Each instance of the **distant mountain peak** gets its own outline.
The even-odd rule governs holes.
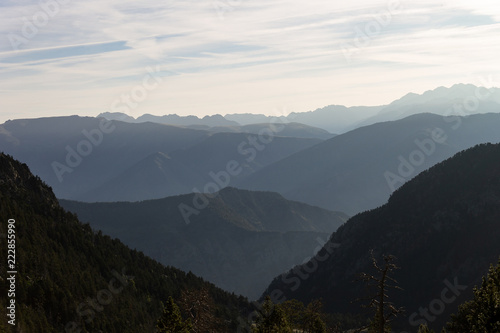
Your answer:
[[[135,118],[124,113],[118,112],[103,112],[105,113],[101,113],[95,118],[104,118],[108,120],[115,120],[133,123],[137,121],[136,120]]]
[[[423,104],[433,102],[438,102],[447,100],[464,99],[468,97],[474,97],[478,89],[484,88],[485,87],[480,87],[470,84],[459,83],[451,86],[450,87],[440,86],[434,89],[425,91],[421,94],[411,92],[396,100],[389,105],[389,107],[394,106],[398,106],[414,104]]]

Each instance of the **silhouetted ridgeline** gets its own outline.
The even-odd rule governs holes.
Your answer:
[[[354,281],[360,272],[372,272],[369,252],[372,248],[378,258],[383,254],[397,255],[397,263],[401,268],[394,275],[403,291],[390,292],[391,300],[399,306],[404,306],[406,311],[393,328],[415,331],[420,323],[426,322],[431,326],[440,329],[451,313],[457,311],[457,306],[471,297],[473,286],[479,284],[490,264],[497,262],[500,252],[500,144],[483,144],[462,152],[422,173],[404,185],[391,196],[388,203],[376,209],[356,215],[334,233],[325,248],[333,253],[327,254],[324,249],[318,254],[323,260],[315,259],[275,279],[266,292],[288,299],[295,298],[304,301],[322,297],[329,312],[360,312],[360,304],[350,302],[365,293],[363,283]]]
[[[351,216],[360,212],[378,207],[386,202],[393,190],[423,171],[463,150],[485,142],[500,143],[500,114],[479,114],[463,117],[455,115],[447,117],[434,114],[422,113],[398,120],[380,123],[356,129],[300,151],[275,163],[269,165],[237,182],[235,186],[252,190],[262,190],[278,192],[288,199],[302,202],[336,211],[342,211]]]
[[[185,273],[177,269],[163,266],[135,250],[131,250],[119,241],[95,232],[87,225],[81,224],[74,215],[63,210],[49,187],[31,174],[27,166],[0,152],[0,233],[7,233],[6,223],[10,219],[15,219],[16,251],[16,285],[15,290],[16,328],[7,323],[8,318],[5,314],[0,317],[0,332],[79,332],[79,328],[84,332],[152,332],[162,310],[162,304],[171,296],[177,299],[183,290],[207,288],[216,305],[216,311],[227,325],[229,333],[235,330],[238,314],[248,307],[244,298],[228,294],[190,273]],[[2,266],[3,273],[0,279],[0,304],[3,309],[7,309],[7,291],[11,283],[4,278],[5,267]],[[0,254],[2,264],[7,257],[7,248],[4,234],[1,239]]]
[[[322,141],[318,138],[300,137],[281,137],[281,132],[292,132],[297,135],[310,133],[310,128],[287,124],[283,127],[259,126],[265,130],[263,135],[243,133],[215,133],[208,131],[154,123],[130,123],[87,117],[70,116],[12,120],[0,125],[0,150],[28,164],[33,172],[51,185],[58,198],[86,201],[135,201],[159,198],[173,195],[191,193],[196,186],[202,192],[207,183],[215,181],[209,174],[225,171],[229,162],[236,161],[239,166],[229,180],[233,184],[237,178],[242,178],[265,166]]]
[[[174,266],[186,271],[191,271],[224,289],[254,299],[258,298],[274,276],[311,257],[327,240],[330,234],[349,218],[343,213],[335,212],[301,203],[287,200],[277,193],[241,190],[228,187],[219,192],[212,198],[207,196],[205,204],[200,195],[190,194],[140,202],[86,203],[61,200],[61,205],[70,211],[75,212],[82,221],[89,222],[91,226],[121,240],[126,244],[141,251],[164,264]]]

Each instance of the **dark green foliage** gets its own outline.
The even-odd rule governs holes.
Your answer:
[[[294,327],[301,327],[303,314],[305,310],[305,307],[303,303],[295,299],[291,299],[293,300],[288,300],[280,304],[280,305],[285,312],[285,313],[289,320],[290,324]]]
[[[365,316],[358,314],[354,314],[346,313],[348,314],[332,313],[334,314],[328,313],[324,313],[323,317],[327,327],[327,332],[332,333],[339,333],[347,331],[349,329],[361,327],[367,322]]]
[[[180,211],[180,207],[200,207],[192,203],[201,200],[196,194],[191,194],[137,202],[93,203],[72,202],[64,200],[59,201],[63,207],[77,214],[82,221],[89,222],[92,227],[119,239],[129,246],[137,249],[166,265],[170,265],[186,271],[190,271],[209,280],[224,289],[233,291],[252,299],[257,299],[273,277],[314,253],[318,246],[328,238],[331,232],[344,222],[347,217],[342,214],[287,200],[277,193],[248,191],[231,188],[226,188],[209,198],[205,209],[195,210],[196,213],[185,213],[186,221]]]
[[[322,306],[322,302],[319,300],[314,300],[308,304],[304,311],[302,315],[302,328],[303,332],[316,333],[326,333],[326,325],[321,316]]]
[[[227,332],[228,328],[217,314],[217,308],[208,290],[205,288],[198,290],[189,290],[183,291],[178,303],[184,315],[192,324],[192,333],[218,333]]]
[[[419,327],[418,332],[416,333],[436,333],[433,330],[429,329],[427,325],[421,324]]]
[[[483,277],[482,283],[480,288],[475,287],[473,300],[465,303],[460,306],[457,314],[453,315],[451,321],[447,326],[448,330],[453,333],[466,332],[474,333],[491,332],[500,332],[500,262],[494,267],[492,264],[486,277]]]
[[[216,305],[218,315],[235,327],[240,310],[247,307],[245,299],[230,295],[190,273],[185,273],[177,269],[163,266],[135,250],[131,250],[119,241],[95,232],[87,225],[81,224],[75,216],[63,210],[49,187],[42,183],[39,178],[32,175],[26,165],[18,163],[4,154],[0,154],[0,233],[5,234],[7,219],[15,219],[16,239],[16,268],[18,272],[16,284],[16,328],[18,332],[79,332],[121,332],[152,332],[162,311],[162,302],[170,296],[178,298],[183,290],[207,288]],[[0,262],[5,262],[7,247],[3,236],[0,240]],[[7,316],[0,316],[0,327],[12,328],[6,322]],[[8,283],[1,275],[0,290],[5,291]],[[5,309],[7,300],[3,294],[0,298],[0,306]]]
[[[292,329],[289,323],[284,309],[279,305],[274,305],[269,295],[265,300],[259,313],[259,316],[257,320],[253,329],[253,333],[292,333]]]
[[[163,313],[156,326],[157,330],[156,333],[190,333],[191,328],[192,326],[190,322],[182,318],[179,307],[175,303],[172,297],[169,297],[163,311]]]
[[[286,301],[280,304],[274,304],[268,295],[264,301],[260,310],[259,315],[254,328],[255,333],[279,332],[288,333],[294,330],[306,333],[327,333],[327,328],[322,311],[322,302],[319,300],[314,300],[306,306],[302,303],[294,299]]]
[[[431,329],[442,328],[458,305],[468,299],[471,288],[487,271],[490,263],[497,261],[500,250],[500,144],[483,144],[464,151],[418,175],[396,191],[384,206],[356,215],[333,233],[329,241],[311,261],[276,278],[265,292],[269,294],[274,290],[280,290],[285,298],[309,302],[313,299],[323,297],[326,311],[332,313],[360,313],[358,304],[348,304],[362,294],[362,285],[353,282],[360,273],[371,268],[370,250],[374,249],[377,258],[384,253],[396,253],[402,268],[393,275],[403,290],[390,296],[394,303],[404,307],[407,315],[398,317],[392,324],[393,331],[417,330],[408,318],[414,313],[419,313],[419,307],[428,307],[431,301],[439,297],[446,286],[443,281],[455,281],[468,289],[458,294],[452,304],[447,304],[443,312],[427,323]],[[301,275],[296,272],[306,272],[307,267],[316,267],[312,273]],[[420,315],[412,319],[423,319]]]

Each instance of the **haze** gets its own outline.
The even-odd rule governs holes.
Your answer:
[[[421,1],[416,4],[408,1],[353,1],[348,4],[328,1],[307,1],[215,0],[201,2],[191,1],[64,1],[46,0],[43,6],[37,1],[3,1],[0,5],[0,120],[74,114],[95,116],[101,112],[121,111],[136,117],[146,113],[156,114],[203,115],[247,112],[280,115],[311,110],[331,104],[354,105],[385,105],[410,91],[420,93],[439,86],[449,86],[459,82],[491,87],[496,85],[500,51],[498,43],[500,8],[494,1]],[[136,97],[127,103],[124,96],[133,92]]]

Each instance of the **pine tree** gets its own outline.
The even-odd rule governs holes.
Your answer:
[[[179,301],[179,305],[182,310],[183,314],[185,314],[192,324],[192,333],[220,333],[222,329],[221,328],[225,324],[218,318],[217,318],[215,313],[216,309],[216,305],[207,288],[202,288],[204,289],[183,291]]]
[[[292,330],[287,317],[286,316],[285,312],[280,305],[276,305],[273,310],[270,320],[271,332],[276,333],[292,333]]]
[[[191,323],[188,321],[184,321],[182,318],[179,307],[176,305],[172,297],[169,297],[162,316],[159,320],[157,324],[157,333],[189,333],[191,329]]]
[[[459,306],[458,314],[452,316],[451,321],[447,325],[449,332],[468,332],[472,333],[479,332],[500,332],[500,260],[496,267],[491,265],[487,276],[483,278],[481,288],[474,288],[474,299]]]
[[[269,296],[267,296],[263,304],[259,314],[259,317],[254,328],[252,329],[253,333],[292,333],[292,329],[290,325],[284,309],[279,305],[274,305]]]
[[[285,312],[286,315],[289,320],[290,325],[294,328],[298,328],[302,326],[303,316],[305,309],[305,307],[303,303],[295,299],[291,299],[284,302],[280,305]]]
[[[326,325],[321,317],[322,302],[319,300],[313,300],[306,308],[303,314],[303,332],[314,333],[326,333]]]

